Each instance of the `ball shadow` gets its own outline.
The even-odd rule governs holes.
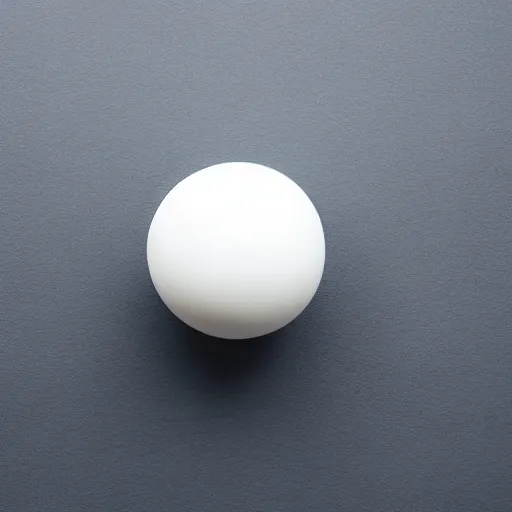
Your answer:
[[[178,382],[192,388],[201,393],[230,395],[256,386],[272,366],[278,351],[283,350],[285,337],[282,330],[263,337],[245,340],[226,340],[212,337],[199,332],[189,327],[172,314],[157,297],[158,304],[153,302],[152,312],[153,326],[151,335],[155,342],[160,361],[165,365],[164,372],[176,383],[176,377]]]

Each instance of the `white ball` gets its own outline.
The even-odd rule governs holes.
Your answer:
[[[286,176],[268,167],[250,163],[225,163],[206,168],[191,175],[176,185],[162,201],[150,226],[147,244],[147,256],[151,278],[158,293],[170,310],[185,323],[199,331],[219,338],[242,339],[265,335],[281,328],[298,316],[312,299],[321,280],[325,258],[325,240],[320,218],[312,202],[299,186]]]

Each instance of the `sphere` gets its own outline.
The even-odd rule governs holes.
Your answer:
[[[147,239],[147,256],[150,275],[160,297],[173,313],[192,328],[212,336],[227,339],[243,339],[261,336],[280,329],[298,316],[311,301],[320,283],[325,262],[325,241],[321,220],[312,202],[297,184],[281,173],[268,167],[251,163],[224,163],[203,169],[189,176],[175,186],[162,201],[153,218]]]

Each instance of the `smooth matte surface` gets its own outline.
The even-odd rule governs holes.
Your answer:
[[[511,320],[512,216],[512,8],[509,0],[483,1],[358,0],[154,1],[3,0],[0,9],[2,44],[0,59],[0,502],[1,512],[268,511],[475,512],[512,510],[512,324]],[[280,169],[303,186],[319,210],[326,231],[327,265],[320,291],[304,315],[274,338],[242,346],[212,345],[176,322],[154,292],[145,263],[145,241],[152,214],[173,181],[178,182],[193,169],[228,160],[256,161]]]
[[[250,339],[270,334],[291,323],[309,305],[319,286],[325,265],[325,237],[318,212],[305,192],[291,179],[278,171],[259,164],[243,162],[228,162],[211,166],[193,173],[173,187],[160,204],[151,222],[147,242],[148,269],[155,288],[162,300],[177,317],[199,332],[223,339]]]

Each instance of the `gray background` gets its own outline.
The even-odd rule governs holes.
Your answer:
[[[0,508],[1,512],[160,511],[269,511],[474,512],[512,510],[512,275],[512,5],[509,0],[253,0],[47,0],[27,2],[5,0],[1,3],[0,304]],[[179,179],[209,164],[244,159],[276,167],[297,181],[313,199],[324,221],[327,243],[327,265],[322,286],[308,310],[288,328],[265,340],[234,344],[209,341],[179,324],[160,302],[150,283],[145,261],[145,241],[149,223],[160,200]]]

